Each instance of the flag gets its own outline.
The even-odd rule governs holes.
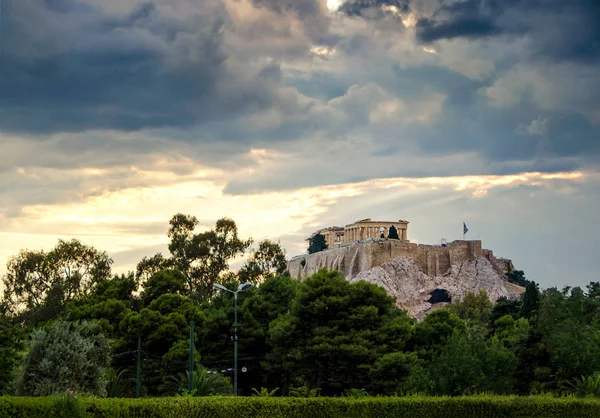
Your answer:
[[[468,231],[468,229],[464,221],[463,224],[463,235],[465,235]]]

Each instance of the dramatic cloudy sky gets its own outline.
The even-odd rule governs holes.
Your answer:
[[[177,211],[196,215],[205,229],[225,215],[236,220],[244,237],[279,239],[290,256],[303,251],[305,237],[317,227],[346,224],[360,218],[409,219],[409,239],[424,244],[462,238],[462,220],[471,228],[467,236],[507,258],[542,286],[584,285],[598,277],[600,181],[600,5],[597,0],[199,0],[2,0],[0,67],[0,275],[9,257],[22,249],[49,249],[61,238],[75,237],[112,254],[117,272],[132,268],[141,257],[165,250],[167,222]]]

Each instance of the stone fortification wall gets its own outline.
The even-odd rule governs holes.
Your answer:
[[[347,280],[351,280],[361,272],[382,265],[391,260],[402,257],[412,259],[417,267],[426,275],[432,277],[443,275],[448,273],[453,265],[459,265],[464,262],[472,261],[483,257],[491,261],[494,266],[499,265],[490,250],[482,249],[480,240],[468,241],[456,241],[449,243],[445,246],[437,245],[424,245],[398,240],[370,240],[362,242],[351,244],[308,255],[308,254],[295,257],[287,263],[291,277],[303,279],[315,273],[322,268],[333,270],[339,270]],[[500,273],[500,268],[496,267]]]

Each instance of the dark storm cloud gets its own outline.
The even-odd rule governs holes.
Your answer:
[[[448,4],[444,3],[430,16],[421,16],[417,24],[417,36],[422,42],[427,43],[442,39],[491,37],[496,36],[527,36],[532,40],[531,52],[534,57],[545,57],[558,61],[597,62],[600,57],[600,5],[597,0],[465,0]]]
[[[194,2],[194,12],[178,18],[166,13],[152,3],[141,4],[125,17],[110,15],[77,0],[14,0],[3,16],[2,41],[2,54],[0,58],[0,129],[5,131],[41,133],[97,129],[136,130],[144,128],[193,126],[204,122],[235,118],[250,111],[257,112],[276,105],[280,78],[277,68],[242,68],[226,64],[230,53],[224,45],[223,34],[230,22],[221,2]]]
[[[395,7],[400,12],[406,12],[409,10],[408,1],[400,0],[351,0],[342,4],[338,10],[339,11],[349,16],[374,16],[384,14],[382,7],[389,6]]]
[[[278,13],[290,13],[288,12],[296,13],[302,17],[319,14],[322,12],[319,0],[252,0],[253,4],[259,7],[266,7]]]

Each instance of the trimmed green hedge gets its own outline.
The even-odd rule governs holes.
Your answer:
[[[370,397],[358,399],[338,398],[281,398],[239,397],[159,398],[131,399],[105,399],[83,398],[82,402],[90,417],[99,418],[244,418],[248,417],[265,418],[308,418],[317,417],[340,418],[382,418],[391,417],[430,418],[455,417],[464,418],[479,417],[483,418],[504,417],[540,418],[545,417],[600,417],[600,399],[533,397],[474,396],[468,397],[420,397]],[[0,417],[21,418],[60,418],[60,413],[54,408],[51,398],[0,397]]]

